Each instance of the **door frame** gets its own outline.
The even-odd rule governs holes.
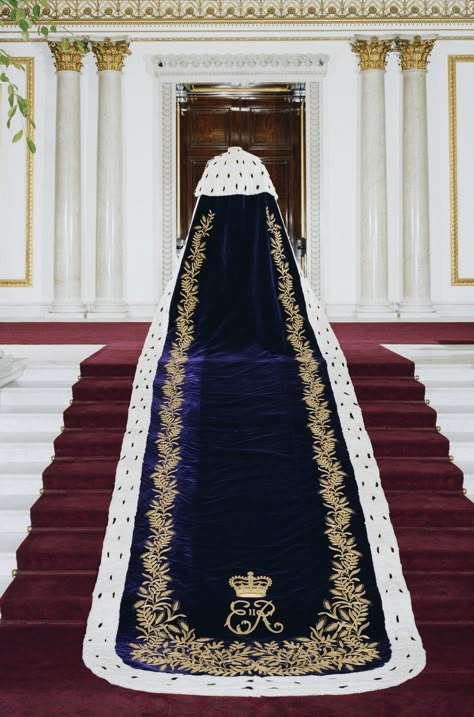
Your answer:
[[[157,187],[156,228],[159,263],[156,274],[159,278],[158,297],[162,293],[176,266],[177,198],[176,184],[177,178],[176,85],[183,83],[202,83],[209,82],[235,84],[264,83],[300,83],[305,86],[306,108],[305,136],[306,198],[305,204],[306,212],[305,220],[307,235],[306,273],[316,296],[321,300],[320,194],[320,83],[327,71],[328,55],[319,54],[248,54],[178,55],[166,54],[153,57],[153,69],[157,82],[157,113],[159,130],[155,150],[157,173]]]

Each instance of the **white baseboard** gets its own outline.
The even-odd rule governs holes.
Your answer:
[[[438,302],[434,301],[433,306],[435,310],[440,316],[453,319],[457,318],[462,321],[474,321],[474,301],[470,302],[464,302],[446,301]]]
[[[0,304],[0,321],[7,322],[33,322],[37,321],[52,322],[91,322],[95,320],[93,314],[88,315],[88,311],[84,317],[78,315],[69,315],[66,313],[52,313],[49,311],[51,304],[41,303],[33,304],[21,303],[15,304],[10,303],[8,304]],[[133,321],[151,321],[155,312],[157,305],[152,303],[131,303],[127,305],[128,312],[126,318],[101,317],[101,321],[113,322],[114,321],[122,322]]]
[[[66,314],[55,315],[49,312],[50,303],[24,303],[10,304],[0,304],[0,321],[77,321],[81,322],[88,321],[87,317],[73,319]],[[442,321],[474,321],[474,302],[436,301],[432,305],[439,316],[433,320]],[[384,318],[356,317],[356,302],[329,302],[323,306],[329,319],[335,322],[341,321],[356,322],[383,321]],[[130,302],[128,306],[128,314],[126,319],[119,319],[119,321],[150,321],[153,317],[157,304],[153,303],[138,303]],[[412,321],[421,321],[426,319],[413,317]],[[408,316],[403,320],[409,320]]]
[[[470,302],[446,301],[433,301],[434,314],[430,317],[430,314],[418,314],[410,316],[407,312],[401,317],[395,318],[395,321],[408,321],[412,322],[435,321],[445,322],[448,321],[474,321],[474,301]],[[334,322],[342,321],[347,322],[377,322],[390,320],[392,323],[394,318],[388,319],[380,317],[360,316],[356,315],[357,303],[333,303],[329,302],[323,307],[329,319]]]

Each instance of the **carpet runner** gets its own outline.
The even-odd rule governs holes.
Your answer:
[[[73,387],[73,402],[64,413],[64,430],[55,442],[55,459],[43,474],[44,493],[31,510],[31,532],[18,550],[18,575],[1,599],[0,652],[0,701],[9,715],[103,715],[106,708],[113,715],[171,715],[178,717],[225,715],[312,715],[320,712],[326,715],[408,715],[449,714],[455,697],[457,715],[470,715],[474,634],[474,505],[462,495],[462,473],[449,459],[449,441],[436,430],[436,413],[424,402],[424,388],[414,377],[413,363],[381,347],[377,341],[400,341],[397,331],[420,340],[420,325],[396,326],[385,336],[384,325],[337,325],[335,329],[346,357],[378,463],[401,553],[402,563],[412,597],[415,616],[427,653],[427,667],[421,675],[409,683],[382,692],[336,697],[262,698],[256,702],[238,698],[178,697],[133,693],[110,685],[89,673],[81,661],[81,644],[98,565],[115,471],[124,430],[135,365],[141,349],[141,328],[135,328],[134,341],[117,340],[127,335],[127,325],[118,326],[110,344],[81,364],[81,378]],[[454,338],[446,325],[438,325],[440,338]],[[464,324],[463,338],[472,340],[472,325]],[[425,334],[433,336],[434,325],[428,325]],[[96,340],[99,328],[93,327]]]

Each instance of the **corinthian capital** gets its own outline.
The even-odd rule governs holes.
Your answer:
[[[96,59],[97,67],[99,71],[109,70],[122,71],[124,65],[125,57],[131,54],[128,41],[124,40],[113,41],[109,38],[106,38],[102,41],[91,41],[91,47]]]
[[[426,70],[428,65],[429,57],[437,38],[432,38],[423,39],[417,34],[413,39],[399,38],[395,38],[395,47],[399,55],[400,64],[402,70]]]
[[[359,59],[359,64],[361,71],[372,69],[385,70],[387,56],[391,49],[392,45],[392,39],[380,39],[374,35],[370,39],[356,36],[351,43],[352,52],[358,55]]]
[[[57,71],[75,71],[80,72],[82,69],[82,62],[84,55],[87,50],[87,43],[82,40],[79,44],[75,41],[70,41],[66,39],[61,41],[48,41],[48,45],[53,57],[55,66]]]

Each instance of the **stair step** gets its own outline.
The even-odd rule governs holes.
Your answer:
[[[449,442],[447,438],[435,430],[429,429],[412,429],[408,431],[403,429],[371,428],[368,431],[373,447],[376,458],[381,458],[385,456],[406,457],[447,457],[449,453]]]
[[[97,529],[56,529],[51,528],[40,530],[34,528],[28,536],[28,540],[24,541],[17,551],[18,570],[71,570],[71,566],[76,570],[90,570],[97,571],[99,565],[105,528]]]
[[[42,479],[40,475],[28,474],[15,474],[0,474],[0,508],[1,508],[4,497],[9,495],[38,496],[40,490],[42,486]]]
[[[54,437],[49,441],[36,442],[34,441],[28,442],[14,441],[10,442],[0,441],[0,449],[2,456],[2,466],[4,471],[10,473],[11,469],[10,467],[12,463],[28,461],[35,463],[42,463],[43,466],[48,464],[54,451],[53,446]]]
[[[67,428],[118,428],[124,432],[127,420],[129,404],[127,401],[105,402],[98,403],[78,401],[69,406],[64,414],[64,426]]]
[[[0,575],[9,575],[14,568],[16,568],[16,552],[18,547],[29,534],[25,531],[13,532],[0,532]]]
[[[70,386],[76,381],[79,374],[79,366],[53,364],[50,362],[39,362],[35,361],[33,365],[27,366],[21,376],[15,383],[22,386],[33,386],[46,384],[52,386]]]
[[[0,607],[3,620],[81,620],[85,621],[89,612],[96,578],[96,572],[92,571],[79,573],[73,572],[43,573],[39,572],[19,573],[9,587],[1,600]]]
[[[50,528],[61,527],[84,528],[100,528],[106,525],[111,496],[111,491],[81,491],[79,495],[71,491],[45,491],[44,493],[31,509],[31,525],[35,528]]]
[[[124,433],[124,429],[105,429],[100,432],[96,431],[77,429],[65,429],[63,433],[54,440],[54,453],[57,458],[70,457],[96,456],[104,457],[119,458]]]
[[[459,431],[461,432],[467,428],[474,425],[474,406],[472,412],[467,412],[464,410],[457,412],[437,412],[437,423],[441,428],[441,432],[446,435]]]
[[[44,411],[40,408],[36,407],[30,407],[27,411],[25,406],[17,407],[10,406],[6,407],[0,406],[0,432],[34,432],[38,430],[38,426],[41,426],[42,432],[51,432],[57,435],[63,423],[63,411],[58,407],[54,407],[54,410]]]
[[[385,352],[372,355],[370,363],[367,362],[367,353],[365,348],[360,350],[352,346],[345,354],[350,375],[353,380],[356,377],[368,377],[372,376],[388,378],[397,377],[401,377],[414,378],[414,364],[409,360],[401,358],[396,354]]]
[[[376,459],[379,469],[384,490],[406,490],[411,492],[417,490],[447,491],[452,490],[461,493],[463,482],[463,474],[459,467],[445,457],[441,458],[411,458],[385,457]]]
[[[387,378],[364,378],[355,376],[353,380],[353,384],[356,392],[357,397],[360,402],[373,401],[400,401],[417,400],[424,399],[425,391],[424,386],[413,378],[399,378],[395,379]]]
[[[89,458],[85,457],[78,461],[74,458],[58,458],[45,469],[43,476],[43,482],[45,490],[62,490],[71,489],[75,491],[84,489],[111,490],[114,484],[117,462],[117,458]]]
[[[419,376],[421,381],[424,385],[435,385],[439,382],[441,384],[445,382],[450,385],[456,385],[460,383],[465,383],[474,382],[474,366],[457,363],[455,364],[442,364],[436,365],[416,364],[416,372]]]
[[[2,617],[7,620],[86,620],[90,609],[93,590],[96,578],[96,571],[66,572],[19,572],[1,600],[1,609]],[[472,597],[474,589],[474,573],[420,573],[407,573],[407,580],[410,590],[415,614],[429,615],[432,622],[443,621],[449,616],[451,620],[474,620],[474,601]]]
[[[474,529],[470,528],[432,528],[402,527],[396,529],[396,533],[400,550],[402,564],[405,571],[436,571],[440,572],[453,571],[474,572],[474,553],[472,549],[474,537]]]
[[[31,523],[30,512],[29,510],[6,510],[0,509],[0,523],[2,531],[11,532],[19,532],[26,531]]]
[[[453,492],[439,493],[417,491],[412,493],[397,491],[387,493],[391,519],[395,527],[467,527],[474,526],[474,505],[463,496]],[[31,508],[31,524],[35,529],[40,528],[70,527],[75,528],[100,528],[106,524],[112,491],[84,490],[79,492],[46,490]]]
[[[401,492],[387,492],[386,495],[389,505],[391,520],[395,528],[402,527],[427,527],[432,528],[436,526],[441,528],[448,527],[474,527],[474,505],[462,495],[458,495],[454,493],[417,492],[412,493],[400,491]]]
[[[373,401],[371,402],[365,401],[360,404],[366,428],[375,427],[434,428],[436,425],[436,412],[430,407],[419,401]]]
[[[48,386],[41,383],[39,385],[26,388],[14,383],[2,388],[0,398],[2,406],[25,406],[42,405],[46,404],[60,407],[64,409],[69,403],[71,396],[71,386],[60,387]]]
[[[72,386],[73,401],[101,401],[105,400],[112,401],[129,401],[132,393],[132,378],[104,378],[99,381],[97,378],[84,377]]]
[[[441,458],[414,458],[385,457],[377,459],[384,488],[394,490],[454,490],[461,491],[463,479],[462,471],[445,457]],[[43,482],[45,489],[54,490],[112,489],[114,482],[117,463],[117,459],[105,458],[84,458],[77,462],[74,458],[58,458],[45,469],[43,476]]]
[[[1,616],[1,599],[6,590],[11,583],[13,579],[13,577],[10,571],[10,574],[6,574],[4,575],[0,574],[0,618]]]
[[[460,409],[468,412],[472,409],[473,403],[473,393],[472,388],[469,388],[464,385],[460,386],[453,385],[449,386],[438,387],[430,386],[426,388],[426,397],[434,408],[440,412],[444,412],[449,404],[454,404]]]

